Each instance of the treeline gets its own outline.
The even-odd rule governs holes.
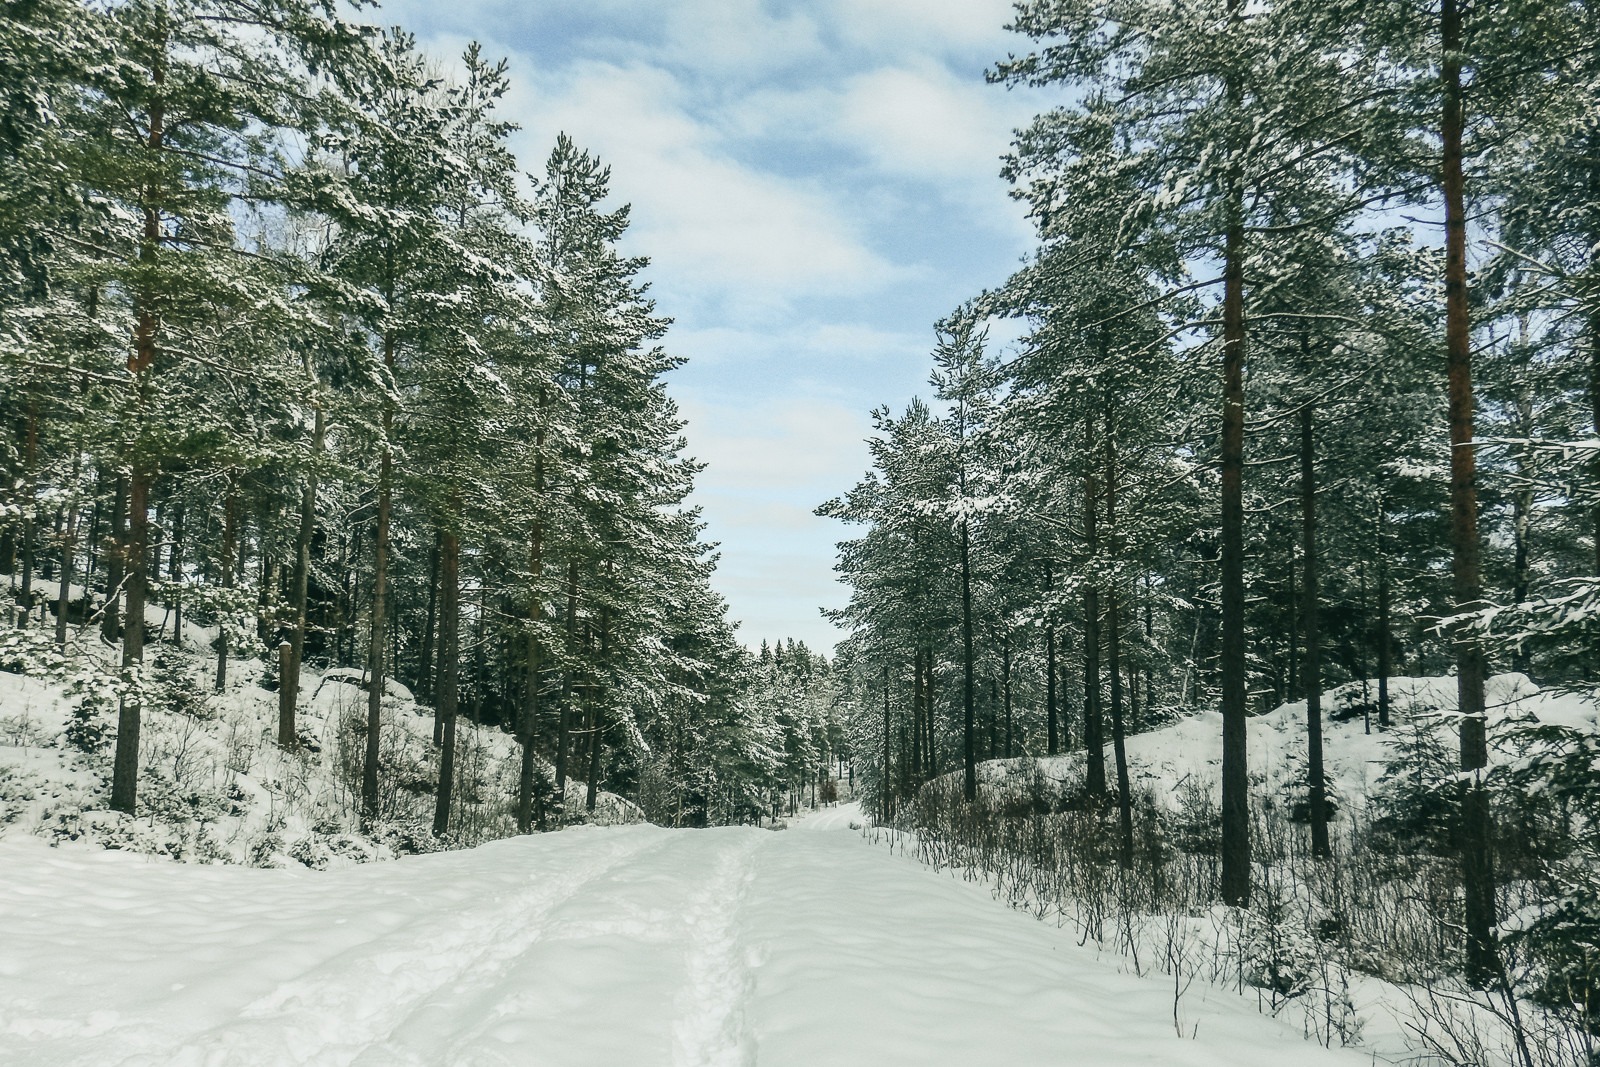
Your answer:
[[[1492,671],[1523,670],[1542,684],[1584,686],[1595,677],[1596,433],[1600,396],[1600,11],[1585,3],[1152,3],[1145,0],[1019,2],[1013,26],[1031,47],[998,63],[989,78],[1010,88],[1057,86],[1071,99],[1017,132],[1004,172],[1037,229],[1038,249],[1007,283],[974,299],[938,325],[932,403],[877,412],[872,471],[851,493],[818,509],[866,528],[841,546],[839,568],[854,588],[841,655],[881,818],[933,776],[961,768],[971,803],[979,759],[1087,748],[1084,792],[1113,811],[1120,862],[1130,863],[1135,829],[1124,737],[1200,707],[1221,707],[1220,899],[1248,905],[1253,871],[1245,717],[1291,699],[1308,700],[1307,822],[1313,854],[1330,850],[1321,745],[1324,688],[1369,679],[1372,726],[1388,726],[1390,676],[1456,673],[1461,777],[1448,794],[1463,905],[1466,975],[1479,984],[1495,975],[1495,895],[1484,680]],[[1592,771],[1583,739],[1529,773],[1570,785]],[[996,353],[986,331],[1003,318],[1022,321],[1021,343]]]
[[[398,679],[437,710],[437,834],[449,831],[457,715],[513,731],[522,745],[519,828],[560,818],[567,779],[635,797],[644,779],[696,780],[685,822],[737,811],[757,731],[745,729],[752,655],[737,645],[722,602],[707,584],[714,563],[688,496],[696,470],[662,377],[680,362],[657,345],[666,328],[638,276],[646,261],[618,252],[629,210],[605,208],[610,170],[562,135],[538,174],[523,175],[507,140],[517,127],[497,110],[509,88],[507,69],[471,45],[449,75],[404,32],[354,25],[323,0],[138,0],[106,6],[65,0],[6,0],[0,31],[0,401],[5,421],[0,572],[13,576],[16,624],[63,643],[94,631],[119,653],[112,807],[136,811],[146,644],[198,636],[211,640],[219,690],[242,662],[264,655],[281,694],[277,743],[292,750],[301,665],[361,667],[368,696],[360,790],[364,823],[378,818],[385,680]],[[159,604],[161,627],[142,625]]]

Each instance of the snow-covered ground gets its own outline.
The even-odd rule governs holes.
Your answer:
[[[1347,805],[1363,803],[1396,755],[1395,743],[1407,741],[1415,730],[1430,733],[1454,759],[1456,684],[1455,677],[1397,677],[1390,680],[1393,727],[1380,730],[1375,708],[1368,717],[1356,712],[1363,698],[1363,683],[1350,683],[1327,692],[1323,705],[1326,772],[1330,790]],[[1161,728],[1127,737],[1126,748],[1133,788],[1181,805],[1185,788],[1194,787],[1216,794],[1220,789],[1222,713],[1206,710]],[[1257,791],[1271,794],[1303,790],[1306,773],[1306,704],[1302,699],[1247,719],[1247,758],[1250,774],[1260,780]],[[1529,719],[1591,731],[1596,730],[1596,701],[1582,696],[1541,689],[1524,675],[1512,673],[1492,677],[1486,686],[1491,743],[1502,737],[1506,722]],[[1084,760],[1082,751],[1056,757],[986,761],[977,767],[980,781],[999,794],[1021,787],[1034,771],[1061,783],[1081,774]],[[1491,762],[1500,762],[1510,754],[1492,747]],[[1377,689],[1369,684],[1364,698],[1375,704]],[[1110,774],[1111,744],[1107,737],[1106,758]]]
[[[934,872],[849,830],[859,813],[842,807],[791,823],[793,830],[585,827],[380,864],[325,871],[184,865],[11,833],[0,848],[0,1064],[110,1067],[212,1065],[807,1065],[1256,1065],[1370,1063],[1368,1054],[1319,1048],[1240,997],[1190,990],[1174,1029],[1171,989],[1159,979],[1136,978],[1058,929],[1004,907],[979,885]]]

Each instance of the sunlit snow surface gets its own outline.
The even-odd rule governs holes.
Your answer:
[[[648,826],[579,829],[329,872],[181,865],[10,835],[0,842],[0,1062],[9,1065],[609,1065],[977,1065],[1082,1064],[1265,1065],[1371,1062],[1356,1052],[1327,1052],[1230,994],[1189,991],[1181,1011],[1186,1038],[1175,1036],[1169,985],[1132,976],[1056,928],[996,903],[984,888],[931,870],[851,831],[852,809],[827,810],[782,832],[741,828],[672,831]]]

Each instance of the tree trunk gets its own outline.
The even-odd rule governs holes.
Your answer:
[[[892,731],[888,664],[882,666],[883,714],[883,766],[880,785],[882,817],[886,820],[893,819],[893,804],[891,744],[891,735]]]
[[[74,569],[74,556],[80,518],[80,503],[75,490],[69,509],[61,541],[60,569],[55,640],[58,645],[66,644],[71,581]],[[78,484],[82,455],[82,439],[81,434],[75,444],[72,471],[72,481],[74,486]],[[84,590],[85,621],[87,621],[87,608],[91,578],[86,575]]]
[[[913,658],[912,715],[912,723],[910,747],[911,776],[913,782],[920,782],[922,775],[922,757],[923,705],[921,648],[915,648]]]
[[[121,639],[120,599],[122,595],[126,569],[124,556],[128,487],[127,475],[119,472],[116,480],[110,522],[109,539],[113,547],[106,555],[106,580],[101,629],[103,641],[113,644]]]
[[[1013,758],[1013,720],[1011,662],[1011,647],[1009,635],[1004,640],[1002,646],[1002,687],[1005,727],[1004,728],[1004,755],[1007,760]]]
[[[385,687],[385,630],[388,609],[387,596],[391,506],[393,473],[393,403],[386,400],[384,405],[378,489],[378,505],[374,544],[374,581],[371,605],[371,642],[368,661],[369,690],[368,695],[367,732],[363,766],[362,789],[363,821],[370,828],[379,816],[379,774],[382,700]],[[384,362],[392,374],[395,363],[396,345],[394,334],[390,332],[385,335]]]
[[[1391,660],[1392,646],[1390,619],[1390,596],[1386,548],[1384,536],[1386,506],[1380,496],[1378,511],[1376,545],[1378,577],[1377,601],[1378,659],[1378,689],[1379,723],[1382,729],[1391,725],[1389,681],[1393,669]]]
[[[116,751],[114,760],[112,808],[133,815],[136,805],[139,742],[141,722],[141,696],[139,672],[143,662],[146,542],[148,538],[148,494],[154,473],[141,461],[136,461],[130,483],[128,536],[122,551],[127,561],[126,588],[127,620],[123,628],[122,670],[124,682],[129,688],[121,703]]]
[[[221,588],[232,591],[236,584],[235,558],[235,543],[238,538],[241,509],[239,472],[237,468],[229,468],[229,489],[225,504],[224,536],[220,562],[221,570]],[[218,616],[217,658],[215,676],[215,689],[219,692],[225,690],[228,666],[229,646],[227,627],[232,608],[231,597],[223,597],[227,605]]]
[[[1125,869],[1131,869],[1133,864],[1133,835],[1131,785],[1126,754],[1120,652],[1120,623],[1117,591],[1114,578],[1107,584],[1107,635],[1113,745],[1118,794],[1120,833],[1118,862]],[[1115,515],[1116,467],[1114,429],[1108,413],[1106,432],[1106,477],[1105,492],[1108,545],[1113,564],[1119,548]]]
[[[1045,636],[1046,653],[1047,695],[1047,753],[1052,756],[1059,754],[1057,678],[1056,631],[1053,624],[1047,624]]]
[[[437,836],[447,833],[453,792],[459,660],[459,535],[455,526],[460,507],[459,493],[453,493],[449,512],[439,533],[440,575],[439,661],[435,699],[436,721],[441,729],[440,763],[433,832]]]
[[[965,800],[970,803],[976,800],[976,744],[974,714],[974,654],[970,554],[970,527],[964,517],[960,527],[961,586],[964,686],[964,770],[963,793]]]
[[[1465,183],[1462,158],[1463,112],[1461,66],[1461,18],[1457,0],[1441,0],[1442,161],[1441,183],[1445,209],[1446,262],[1445,267],[1446,331],[1451,459],[1452,570],[1456,610],[1463,613],[1480,607],[1480,573],[1473,435],[1474,401],[1471,373],[1470,315],[1466,261]],[[1486,666],[1481,644],[1470,631],[1454,634],[1457,660],[1460,763],[1462,771],[1481,773],[1463,776],[1460,831],[1468,980],[1481,987],[1490,981],[1498,968],[1493,936],[1495,910],[1489,802],[1480,775],[1488,763],[1484,689]]]
[[[438,618],[438,605],[440,546],[437,539],[429,550],[428,591],[427,607],[419,657],[420,662],[417,689],[418,696],[425,700],[432,700],[435,671],[436,630]],[[440,719],[435,713],[433,735],[436,746],[441,740]]]
[[[567,574],[567,593],[566,638],[569,662],[563,673],[563,697],[559,713],[556,764],[558,803],[564,807],[567,775],[567,756],[570,743],[573,663],[576,659],[576,616],[578,597],[578,559],[574,556],[568,559]]]
[[[1083,628],[1084,696],[1082,733],[1086,752],[1086,791],[1091,797],[1102,798],[1107,790],[1104,757],[1104,735],[1101,702],[1100,651],[1101,639],[1099,591],[1092,574],[1083,587]],[[1091,411],[1086,417],[1084,455],[1086,460],[1084,515],[1087,566],[1092,570],[1097,561],[1099,490],[1096,474],[1096,450],[1094,417]]]
[[[183,605],[182,578],[185,510],[185,505],[181,501],[176,504],[173,522],[173,541],[169,557],[169,580],[172,586],[171,602],[173,607],[174,623],[173,641],[176,648],[182,649]]]
[[[287,749],[297,744],[296,712],[308,617],[308,600],[312,542],[315,530],[317,496],[319,484],[316,464],[324,450],[325,436],[324,412],[320,402],[315,405],[311,463],[302,492],[291,593],[293,620],[289,677],[280,679],[280,685],[289,685],[291,693],[279,722],[279,744]]]
[[[595,690],[599,687],[592,687],[591,696],[592,701],[590,763],[590,769],[585,809],[592,814],[595,810],[601,765],[602,723],[604,699]],[[609,621],[607,609],[601,606],[601,647],[600,660],[603,665],[609,662]]]
[[[24,465],[25,477],[24,498],[27,506],[23,518],[23,566],[20,598],[21,606],[16,622],[19,627],[27,625],[33,602],[32,583],[36,557],[35,540],[35,513],[38,504],[36,468],[39,413],[39,399],[36,389],[30,396],[24,446]]]
[[[1301,498],[1304,568],[1304,630],[1306,646],[1303,667],[1307,709],[1308,771],[1308,803],[1313,855],[1319,857],[1330,856],[1325,787],[1321,703],[1319,598],[1314,459],[1314,409],[1308,401],[1301,409]]]
[[[1247,679],[1242,487],[1244,418],[1243,368],[1246,336],[1244,308],[1244,260],[1246,255],[1243,210],[1243,179],[1235,167],[1226,192],[1228,216],[1224,238],[1223,355],[1223,404],[1220,439],[1221,544],[1220,575],[1222,617],[1221,660],[1221,706],[1223,721],[1221,843],[1221,895],[1226,904],[1246,907],[1250,898],[1251,848],[1249,837],[1246,707]],[[1226,93],[1234,110],[1241,106],[1242,90],[1237,73],[1228,72]],[[1230,18],[1239,19],[1239,0],[1227,0]]]

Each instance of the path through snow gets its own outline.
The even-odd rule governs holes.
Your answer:
[[[646,826],[574,830],[326,873],[176,865],[118,853],[57,848],[17,834],[0,841],[0,1064],[111,1067],[253,1067],[257,1065],[592,1065],[608,1067],[786,1065],[1256,1065],[1369,1063],[1369,1055],[1322,1050],[1235,996],[1191,990],[1183,1010],[1198,1039],[1175,1037],[1168,985],[1132,976],[1061,931],[1000,905],[983,889],[866,842],[849,830],[853,809],[821,811],[782,833],[743,828],[679,832]]]

